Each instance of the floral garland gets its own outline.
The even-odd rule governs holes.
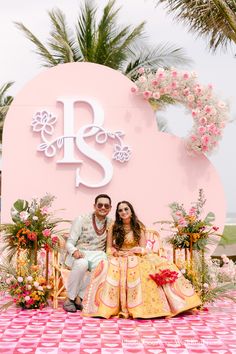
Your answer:
[[[132,87],[131,91],[136,94],[140,95],[154,107],[159,103],[164,102],[175,103],[175,102],[183,104],[191,113],[194,123],[191,131],[186,139],[187,147],[190,152],[198,152],[209,153],[217,147],[219,139],[222,137],[223,130],[228,119],[229,114],[227,105],[212,93],[213,85],[203,86],[198,83],[196,73],[192,72],[181,72],[174,69],[166,69],[160,68],[155,72],[150,71],[150,69],[139,68],[138,73],[138,77],[135,82],[136,86]]]

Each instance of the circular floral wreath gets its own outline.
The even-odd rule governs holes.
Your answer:
[[[187,147],[190,152],[201,152],[206,153],[210,152],[217,147],[219,139],[222,137],[222,133],[229,116],[228,108],[226,104],[215,96],[212,91],[213,85],[203,86],[198,83],[196,73],[192,72],[181,72],[174,69],[166,69],[160,68],[155,72],[151,72],[149,69],[139,68],[138,73],[138,77],[135,82],[135,86],[131,88],[132,92],[142,96],[145,99],[153,106],[159,102],[181,103],[191,112],[194,123],[191,131],[186,139]]]

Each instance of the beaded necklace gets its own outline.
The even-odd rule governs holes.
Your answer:
[[[98,228],[96,223],[95,214],[94,212],[92,215],[92,222],[94,230],[98,236],[99,236],[103,235],[106,229],[107,225],[107,218],[104,223],[104,224],[101,229]]]

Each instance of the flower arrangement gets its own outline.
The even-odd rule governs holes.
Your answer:
[[[2,309],[5,309],[14,303],[18,306],[24,309],[35,309],[39,308],[41,309],[46,306],[47,306],[49,297],[51,293],[52,287],[40,273],[40,266],[31,266],[29,270],[26,260],[23,263],[21,259],[21,266],[16,269],[9,263],[5,260],[0,264],[1,276],[1,290],[7,292],[14,299],[2,306]]]
[[[158,273],[152,274],[149,275],[151,279],[155,281],[158,286],[162,286],[167,284],[171,284],[175,282],[177,280],[178,276],[178,272],[169,270],[170,269],[162,269],[164,270],[160,270]]]
[[[194,268],[190,261],[183,262],[182,267],[179,263],[179,267],[184,276],[189,280],[190,280],[201,299],[203,305],[213,302],[220,298],[227,298],[232,300],[236,302],[235,294],[236,286],[236,266],[233,261],[224,255],[221,256],[223,263],[222,267],[220,261],[209,256],[205,256],[201,253],[198,252],[194,254]]]
[[[29,309],[39,308],[41,309],[47,305],[51,289],[51,285],[47,285],[45,278],[39,275],[36,269],[32,274],[25,277],[19,276],[15,278],[7,278],[7,284],[9,284],[9,288],[8,292],[13,298],[14,303],[22,308]]]
[[[11,209],[11,215],[13,223],[7,224],[1,226],[1,231],[3,231],[3,240],[5,245],[4,248],[7,252],[11,260],[17,249],[35,250],[37,251],[41,249],[49,250],[58,247],[59,238],[56,229],[59,223],[63,221],[62,219],[54,218],[51,211],[51,205],[54,199],[54,197],[48,194],[39,199],[34,198],[31,202],[19,199],[16,201]]]
[[[214,242],[214,238],[210,239],[208,237],[215,236],[222,236],[219,234],[217,234],[218,227],[213,225],[212,222],[214,221],[215,217],[214,213],[209,212],[204,219],[201,219],[200,216],[203,210],[203,207],[206,201],[203,190],[201,188],[199,191],[199,196],[197,202],[192,203],[192,207],[187,211],[185,209],[183,205],[176,202],[171,203],[169,206],[171,210],[171,215],[174,220],[169,222],[172,226],[173,232],[173,236],[170,237],[169,241],[175,248],[179,248],[181,249],[185,248],[189,249],[191,246],[193,250],[204,250],[208,242]]]
[[[149,69],[139,68],[137,75],[136,86],[132,87],[131,91],[136,94],[140,95],[156,108],[158,104],[165,103],[181,103],[190,111],[194,121],[193,127],[187,139],[187,147],[190,152],[199,152],[208,153],[216,148],[221,137],[229,115],[227,105],[213,94],[213,89],[212,85],[204,86],[200,85],[196,80],[197,78],[195,72],[181,72],[174,69],[167,69],[159,68],[155,73]]]

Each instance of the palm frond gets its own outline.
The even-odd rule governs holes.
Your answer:
[[[196,0],[192,1],[186,0],[159,0],[158,3],[164,3],[169,13],[174,13],[176,20],[182,22],[189,27],[189,30],[207,38],[209,42],[210,49],[215,50],[220,47],[226,49],[232,40],[236,44],[236,4],[235,0],[208,0],[202,1]]]
[[[94,52],[96,43],[95,42],[95,22],[96,8],[91,1],[85,1],[84,7],[81,8],[81,12],[77,22],[76,29],[77,38],[80,50],[82,56],[84,61],[89,61],[93,62],[94,60]]]
[[[37,48],[35,52],[37,54],[43,59],[43,63],[42,65],[46,67],[51,67],[57,65],[59,62],[49,51],[35,35],[27,28],[22,24],[24,23],[16,22],[15,23],[16,27],[24,33],[25,35],[35,46]]]
[[[140,47],[135,47],[133,51],[130,55],[131,58],[134,57],[133,61],[129,62],[124,70],[127,76],[131,78],[132,80],[136,80],[137,77],[136,72],[138,68],[143,67],[157,70],[158,67],[168,68],[173,66],[176,67],[184,65],[185,66],[189,66],[192,64],[192,60],[188,57],[183,49],[175,46],[175,45],[168,43],[161,43],[154,48],[149,48],[146,46],[141,45]]]
[[[72,33],[68,28],[65,16],[63,12],[59,9],[55,9],[48,12],[52,25],[52,29],[50,33],[51,37],[48,42],[49,47],[53,50],[53,54],[56,59],[61,63],[80,61],[81,57],[78,56],[78,52],[76,48],[76,41]]]

